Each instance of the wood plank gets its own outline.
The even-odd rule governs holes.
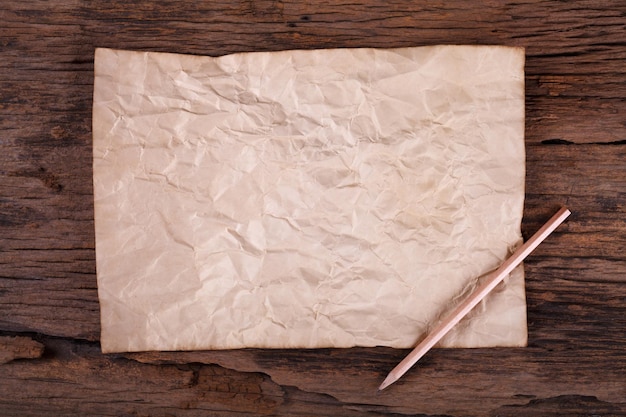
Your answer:
[[[53,153],[47,157],[54,161],[50,173],[57,176],[63,188],[60,192],[50,188],[40,179],[20,173],[22,162],[3,161],[3,165],[10,174],[7,188],[0,189],[0,198],[8,209],[0,217],[4,237],[0,242],[0,305],[7,314],[0,318],[0,324],[10,331],[38,331],[52,335],[97,340],[99,336],[99,309],[96,292],[94,243],[91,194],[85,194],[79,178],[69,178],[77,173],[85,178],[88,170],[79,168],[88,164],[84,159],[71,159],[64,167]],[[523,232],[527,238],[561,205],[567,205],[573,212],[571,218],[530,256],[529,261],[547,256],[562,259],[562,268],[568,271],[569,259],[573,258],[577,265],[594,259],[596,268],[576,268],[571,279],[591,282],[601,280],[623,283],[626,279],[623,268],[623,249],[626,245],[626,235],[615,231],[626,230],[626,163],[626,146],[562,145],[528,146],[527,153],[527,196]],[[40,196],[48,195],[44,210],[40,201],[29,198],[35,189]],[[63,320],[49,321],[52,310]],[[605,265],[602,278],[597,275],[599,265]],[[74,194],[75,183],[80,192]],[[19,300],[37,301],[28,304]]]
[[[585,358],[573,349],[547,352],[541,348],[498,349],[494,354],[493,349],[437,349],[391,391],[375,395],[376,384],[387,368],[405,352],[391,349],[343,349],[296,351],[247,350],[243,351],[137,354],[130,360],[120,355],[101,355],[97,346],[50,339],[45,343],[50,354],[39,361],[13,362],[0,367],[0,389],[7,394],[1,405],[12,414],[29,415],[29,410],[38,410],[38,414],[127,415],[135,414],[166,415],[175,411],[177,415],[244,415],[249,412],[258,415],[396,415],[406,413],[465,415],[499,415],[503,410],[515,407],[527,415],[546,410],[546,405],[560,403],[563,396],[578,404],[586,402],[586,411],[617,414],[624,410],[622,376],[618,369],[609,367],[614,360],[597,351],[587,350]],[[603,392],[599,397],[586,398],[571,392]],[[593,372],[599,366],[607,366],[607,372],[601,375]],[[485,397],[484,393],[495,390],[501,394]],[[429,401],[414,401],[417,396]],[[570,367],[573,360],[579,365]]]
[[[499,7],[488,1],[481,4],[461,2],[435,2],[426,8],[417,4],[398,2],[383,7],[373,2],[363,5],[347,3],[330,13],[319,13],[319,8],[310,5],[266,1],[240,6],[220,3],[190,8],[172,7],[168,2],[138,3],[133,9],[120,2],[112,2],[104,10],[64,6],[52,13],[38,2],[18,5],[11,2],[3,14],[11,24],[3,29],[11,52],[23,51],[9,67],[5,67],[0,101],[19,114],[35,111],[81,111],[82,120],[88,116],[94,46],[216,55],[243,51],[303,48],[408,46],[442,43],[450,43],[449,39],[463,39],[466,43],[507,44],[527,47],[527,133],[530,142],[559,139],[578,143],[626,141],[626,127],[622,116],[626,111],[623,65],[626,55],[623,15],[624,7],[617,2],[607,1],[585,5],[552,2],[506,3]],[[63,86],[64,100],[56,100],[59,85]],[[38,39],[42,31],[53,36]],[[461,16],[452,26],[449,18]],[[0,61],[0,69],[9,63]],[[75,116],[67,123],[75,124]],[[547,26],[546,15],[552,18]]]

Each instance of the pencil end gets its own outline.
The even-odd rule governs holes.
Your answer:
[[[389,374],[378,388],[378,392],[380,392],[398,380],[391,374]]]

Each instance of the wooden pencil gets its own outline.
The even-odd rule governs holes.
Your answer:
[[[517,266],[549,235],[572,213],[567,208],[563,207],[526,242],[522,245],[498,268],[487,276],[484,283],[477,288],[469,297],[458,306],[412,351],[391,371],[379,387],[379,391],[384,389],[398,380],[453,327],[470,311]]]

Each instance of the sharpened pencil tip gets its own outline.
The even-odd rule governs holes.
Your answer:
[[[395,382],[396,382],[397,378],[396,378],[391,374],[389,374],[378,388],[378,392],[380,392]]]

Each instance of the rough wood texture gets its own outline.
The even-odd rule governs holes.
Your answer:
[[[0,336],[0,365],[7,363],[15,359],[23,359],[40,358],[44,350],[44,345],[30,338],[19,336],[14,337],[4,336]]]
[[[0,355],[13,355],[27,345],[27,352],[0,366],[0,415],[221,415],[296,415],[609,416],[626,415],[626,131],[626,4],[622,1],[430,1],[352,2],[220,1],[207,2],[141,1],[136,2],[69,0],[19,2],[6,0],[0,8],[0,225],[0,337]],[[99,350],[99,309],[96,291],[91,170],[91,107],[94,46],[213,55],[243,51],[343,47],[397,47],[441,43],[500,44],[526,46],[527,190],[523,232],[527,238],[564,203],[574,212],[568,221],[526,260],[529,328],[529,347],[521,349],[434,350],[390,390],[375,396],[376,386],[407,351],[384,349],[310,350],[278,351],[266,350],[102,355]],[[45,345],[43,356],[35,343]]]

